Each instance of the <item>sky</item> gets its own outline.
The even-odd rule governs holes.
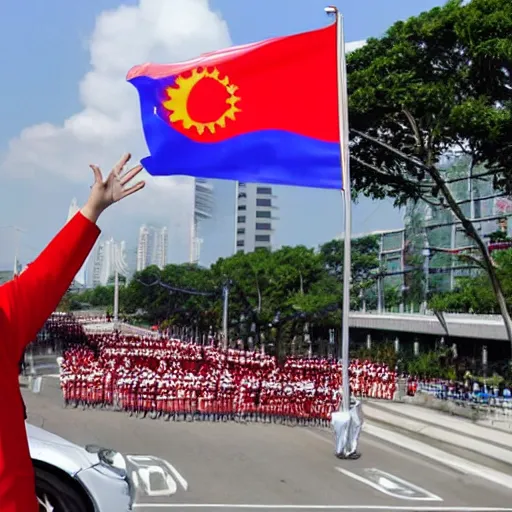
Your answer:
[[[23,263],[32,260],[64,223],[73,197],[84,203],[93,179],[88,164],[97,164],[107,173],[123,152],[132,152],[134,163],[147,154],[140,123],[136,90],[123,79],[129,67],[144,62],[173,62],[194,57],[201,53],[237,44],[319,28],[329,22],[324,12],[326,0],[119,0],[22,2],[4,0],[0,20],[0,67],[3,71],[0,88],[0,269],[11,268],[16,250]],[[170,260],[182,261],[188,257],[186,220],[189,213],[185,206],[191,187],[189,177],[153,178],[145,176],[149,185],[144,191],[109,210],[99,222],[105,236],[126,241],[131,256],[135,249],[139,225],[146,223],[168,226],[170,235]],[[343,224],[340,192],[292,187],[276,187],[279,220],[276,224],[275,244],[316,246],[340,234]],[[396,20],[406,18],[443,3],[435,0],[345,0],[340,6],[344,13],[346,42],[353,43],[380,36]],[[232,252],[234,235],[234,184],[215,180],[214,218],[203,223],[201,263],[208,264]],[[386,201],[376,202],[362,198],[353,207],[353,233],[402,227],[402,214]]]

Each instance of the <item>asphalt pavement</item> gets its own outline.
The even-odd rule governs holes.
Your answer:
[[[29,422],[81,445],[92,443],[112,448],[130,456],[134,465],[152,461],[145,456],[153,456],[163,459],[174,479],[175,491],[171,497],[138,495],[134,510],[144,512],[157,510],[192,509],[197,511],[250,509],[275,511],[282,510],[436,511],[457,512],[512,511],[512,490],[453,470],[364,433],[360,443],[361,459],[352,461],[338,460],[333,454],[334,443],[329,430],[275,425],[199,422],[165,422],[161,420],[131,418],[120,412],[97,410],[63,409],[58,380],[47,378],[40,394],[34,394],[26,389],[22,390],[27,407]]]

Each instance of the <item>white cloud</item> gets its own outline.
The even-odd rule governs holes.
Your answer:
[[[211,10],[208,0],[140,0],[137,6],[123,6],[100,14],[88,43],[90,55],[90,68],[78,85],[82,110],[66,119],[61,125],[43,123],[28,127],[10,142],[6,154],[0,157],[0,171],[4,179],[29,181],[36,187],[50,183],[67,195],[78,186],[87,191],[93,175],[87,166],[91,163],[99,164],[106,174],[122,153],[131,151],[136,162],[147,153],[141,127],[136,89],[125,81],[126,72],[134,65],[146,62],[170,62],[188,59],[201,53],[231,45],[228,27],[219,14]],[[149,222],[166,223],[170,229],[170,255],[173,260],[181,260],[188,257],[187,241],[190,231],[190,219],[192,192],[192,180],[184,177],[154,179],[144,175],[148,183],[147,189],[108,212],[101,223],[109,235],[126,234],[126,223],[131,225],[134,239],[138,224]],[[347,43],[347,51],[360,47],[364,42]],[[50,207],[42,202],[33,206],[35,212]]]
[[[211,12],[208,0],[141,0],[135,7],[124,6],[99,14],[89,44],[91,69],[79,83],[80,99],[84,109],[65,120],[61,126],[44,123],[25,128],[16,139],[10,141],[7,153],[0,164],[0,170],[4,176],[27,179],[64,180],[87,185],[92,179],[88,164],[95,163],[101,166],[106,174],[122,153],[131,151],[136,161],[147,153],[142,135],[137,94],[134,88],[125,81],[126,72],[134,65],[146,62],[170,62],[188,59],[200,53],[231,45],[227,26],[218,13]],[[109,213],[103,224],[110,225],[110,231],[114,231],[116,223],[126,221],[125,214],[136,215],[143,224],[147,217],[160,219],[181,226],[185,223],[190,206],[192,181],[187,178],[174,178],[154,179],[145,175],[148,185],[146,190]]]
[[[358,40],[360,41],[349,42],[345,44],[346,53],[349,53],[364,46],[366,44],[366,40]]]

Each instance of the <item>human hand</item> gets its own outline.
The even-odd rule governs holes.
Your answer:
[[[89,165],[94,173],[95,181],[92,187],[88,201],[81,211],[84,216],[95,223],[102,212],[113,204],[144,188],[145,182],[139,182],[127,188],[124,187],[128,183],[140,173],[143,167],[139,164],[122,175],[124,167],[132,156],[127,152],[116,164],[104,182],[100,168],[95,165]]]

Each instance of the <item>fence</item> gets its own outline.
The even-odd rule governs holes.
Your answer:
[[[512,430],[512,397],[508,388],[497,390],[470,391],[453,389],[441,382],[418,382],[414,397],[430,397],[436,401],[430,404],[434,408],[481,422],[507,430]],[[411,390],[409,385],[409,395]]]

